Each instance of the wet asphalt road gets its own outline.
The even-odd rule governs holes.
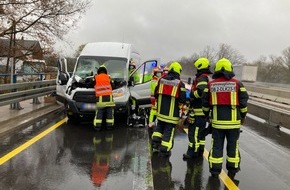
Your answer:
[[[172,156],[168,159],[159,157],[155,154],[151,155],[147,128],[131,128],[125,127],[125,121],[121,118],[116,119],[117,127],[111,131],[94,132],[90,123],[74,124],[62,120],[64,116],[51,115],[16,133],[1,137],[0,142],[0,189],[80,189],[84,190],[97,189],[174,189],[229,189],[281,190],[290,189],[290,135],[284,132],[252,119],[248,118],[247,125],[243,127],[240,139],[240,149],[242,158],[241,169],[233,181],[223,174],[217,179],[211,178],[206,157],[186,162],[182,160],[182,154],[187,150],[187,133],[177,131],[172,152]],[[21,152],[10,152],[54,125],[59,121],[63,121],[63,124],[29,145]],[[210,151],[210,135],[207,139],[206,149]],[[12,157],[3,163],[3,157],[9,153]]]

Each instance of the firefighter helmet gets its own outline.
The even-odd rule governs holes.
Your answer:
[[[98,69],[97,74],[103,73],[107,74],[107,70],[105,66],[106,65],[101,65]]]
[[[168,66],[165,66],[163,69],[163,74],[167,74],[169,69],[168,70]]]
[[[169,67],[169,71],[172,71],[178,73],[180,76],[182,69],[182,67],[179,62],[175,62],[171,63],[171,65]]]
[[[210,66],[209,60],[206,58],[201,58],[197,59],[194,63],[194,66],[198,69],[196,70],[208,69]]]
[[[136,69],[136,64],[134,60],[132,58],[129,63],[129,70],[133,70]]]
[[[233,68],[231,63],[228,59],[224,58],[220,59],[216,64],[215,68],[215,72],[223,71],[232,72],[233,72]]]
[[[153,70],[152,75],[155,76],[160,77],[161,76],[163,71],[162,70],[159,66],[157,68],[156,66]]]

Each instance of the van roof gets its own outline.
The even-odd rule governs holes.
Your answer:
[[[131,44],[116,42],[93,42],[95,43],[90,43],[86,44],[80,55],[81,56],[102,56],[119,57],[123,57],[127,58],[130,54],[132,52],[139,54],[133,47]]]

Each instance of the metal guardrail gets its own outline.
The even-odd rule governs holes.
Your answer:
[[[9,104],[18,103],[25,100],[37,98],[41,96],[47,95],[50,94],[55,93],[56,88],[56,84],[55,80],[48,80],[44,81],[26,82],[21,83],[7,84],[0,85],[0,106],[9,105]]]

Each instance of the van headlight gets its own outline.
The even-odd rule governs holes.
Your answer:
[[[125,87],[121,87],[123,88],[116,89],[112,91],[113,95],[113,97],[120,97],[124,95],[125,91]]]

